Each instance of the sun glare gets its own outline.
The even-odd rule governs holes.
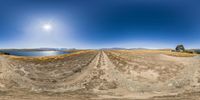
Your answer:
[[[47,31],[51,31],[52,29],[52,25],[50,24],[44,24],[43,27],[44,30]]]

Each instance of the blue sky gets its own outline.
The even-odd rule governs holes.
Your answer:
[[[200,2],[196,0],[150,0],[83,0],[16,0],[0,0],[0,48],[28,48],[51,47],[81,48],[97,48],[118,47],[135,48],[139,47],[148,48],[174,48],[178,44],[184,44],[188,48],[199,48],[200,39]],[[47,31],[43,28],[45,24],[49,24],[51,26],[51,30]]]

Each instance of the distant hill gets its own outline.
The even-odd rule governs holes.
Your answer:
[[[149,50],[146,48],[131,48],[128,50]]]
[[[115,47],[113,48],[102,48],[99,50],[124,50],[128,48],[121,48]]]
[[[112,48],[101,48],[101,50],[147,50],[147,48],[123,48],[116,47]]]
[[[77,50],[74,48],[32,48],[28,49],[0,49],[0,51],[10,51],[8,50],[14,51],[12,50],[17,51],[58,51],[63,50],[61,51],[70,50]]]

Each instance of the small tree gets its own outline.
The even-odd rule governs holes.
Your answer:
[[[177,53],[178,52],[182,52],[186,50],[185,49],[183,45],[177,45],[176,48]]]

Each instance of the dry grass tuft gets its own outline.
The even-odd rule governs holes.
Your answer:
[[[135,55],[133,54],[163,54],[176,57],[191,57],[199,55],[197,54],[182,52],[172,52],[169,50],[119,50],[119,52],[123,52],[131,54]]]

